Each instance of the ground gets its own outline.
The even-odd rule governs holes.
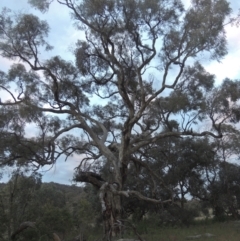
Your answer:
[[[142,227],[144,226],[139,227],[141,234],[145,241],[184,241],[188,240],[207,241],[207,240],[212,241],[240,241],[240,221],[230,221],[226,222],[218,223],[211,221],[206,222],[200,222],[190,226],[191,227],[172,227],[158,228]],[[131,238],[136,240],[137,239],[129,230],[124,236],[124,238]],[[191,239],[192,235],[197,237],[197,235],[201,235],[203,237]],[[93,240],[97,240],[94,234],[90,239]],[[214,235],[214,237],[207,237],[209,233]]]

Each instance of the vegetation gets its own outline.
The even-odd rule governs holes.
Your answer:
[[[88,231],[93,228],[90,224],[95,225],[95,216],[91,207],[91,203],[86,200],[86,194],[82,188],[74,186],[68,186],[55,183],[42,183],[40,175],[35,175],[27,176],[22,173],[15,173],[9,182],[1,185],[0,190],[1,230],[0,241],[11,240],[52,240],[54,231],[62,239],[69,239],[80,236],[85,238],[89,236]],[[31,224],[24,228],[24,224]]]
[[[237,241],[239,236],[239,224],[232,222],[225,223],[205,222],[201,222],[203,223],[198,223],[188,228],[184,227],[163,227],[159,228],[159,227],[150,228],[149,224],[148,232],[142,235],[146,240],[153,241],[159,241],[157,240],[166,241],[176,241],[195,240],[204,241],[208,240],[215,241],[223,241],[227,240],[232,241]],[[212,234],[213,236],[208,238],[203,234]],[[197,235],[202,235],[202,237],[196,239],[190,237],[199,236]]]
[[[1,230],[0,240],[4,241],[9,240],[53,240],[53,232],[62,239],[79,241],[88,240],[90,241],[98,239],[101,235],[102,225],[103,221],[100,214],[101,207],[98,203],[98,198],[96,190],[89,185],[83,188],[74,186],[70,186],[54,183],[42,183],[41,178],[38,174],[27,176],[20,172],[16,172],[12,176],[8,183],[0,185],[0,190]],[[136,233],[146,240],[175,240],[184,240],[188,236],[200,234],[210,233],[215,235],[216,240],[221,240],[221,237],[233,237],[240,230],[240,223],[232,220],[238,220],[238,216],[236,217],[232,211],[232,204],[221,197],[227,195],[224,189],[219,191],[216,201],[223,212],[220,216],[217,212],[213,218],[207,210],[214,208],[214,202],[204,201],[200,201],[196,199],[190,200],[184,200],[184,208],[181,207],[181,201],[167,206],[149,206],[147,201],[144,203],[134,202],[135,207],[128,211],[129,217],[125,220],[122,237],[128,238],[132,238],[136,237]],[[125,209],[130,209],[132,202],[123,204]],[[239,210],[239,205],[235,205],[235,211]],[[240,178],[238,174],[235,178]]]
[[[142,220],[147,213],[154,214],[164,223],[175,220],[178,225],[189,225],[196,214],[196,210],[188,209],[186,205],[186,197],[191,196],[201,201],[202,209],[213,208],[215,216],[220,220],[229,215],[237,219],[240,202],[239,175],[240,168],[235,164],[229,163],[230,159],[238,160],[240,132],[237,127],[240,119],[240,82],[236,80],[224,79],[219,87],[214,84],[215,76],[205,70],[199,59],[201,54],[212,60],[220,61],[227,53],[225,30],[226,24],[236,24],[238,19],[230,17],[231,9],[227,0],[193,0],[190,8],[185,9],[180,0],[56,0],[55,2],[71,11],[73,23],[78,31],[85,31],[85,39],[76,39],[76,44],[72,49],[74,62],[68,62],[61,56],[54,56],[47,59],[40,54],[52,50],[48,37],[49,29],[48,23],[31,14],[12,14],[10,10],[3,9],[0,16],[0,53],[2,57],[14,62],[7,73],[0,71],[0,89],[5,97],[0,102],[0,167],[8,166],[33,172],[31,178],[25,179],[23,174],[15,173],[2,195],[4,230],[6,237],[14,239],[23,229],[36,227],[48,236],[54,229],[64,240],[72,227],[81,233],[87,219],[87,229],[92,216],[84,213],[91,209],[102,214],[105,239],[110,240],[112,236],[123,233],[124,222],[132,216],[132,220]],[[72,155],[78,155],[80,161],[73,178],[77,182],[87,183],[88,195],[70,209],[66,206],[70,199],[66,199],[62,192],[49,188],[40,188],[39,178],[37,172],[42,166],[55,165],[60,158],[70,159]],[[47,14],[53,0],[28,0],[32,6]],[[31,124],[37,132],[37,136],[29,136],[25,129]],[[38,236],[40,240],[46,237]]]

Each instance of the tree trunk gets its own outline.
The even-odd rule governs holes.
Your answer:
[[[113,194],[117,191],[118,187],[116,184],[110,184],[103,179],[100,175],[92,172],[81,172],[80,170],[80,172],[76,174],[75,179],[76,181],[81,182],[85,182],[90,183],[99,189],[99,197],[102,209],[102,213],[104,225],[104,235],[106,240],[111,240],[113,236],[114,237],[121,233],[122,226],[121,224],[122,216],[121,197],[115,194]]]
[[[112,184],[104,183],[100,189],[100,195],[99,195],[102,208],[102,212],[104,224],[104,236],[106,240],[111,240],[113,236],[114,237],[121,234],[122,225],[121,224],[121,209],[122,211],[121,204],[121,197],[117,195],[114,195],[111,189],[114,188]]]

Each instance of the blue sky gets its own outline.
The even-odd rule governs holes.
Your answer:
[[[54,50],[50,53],[43,55],[43,58],[47,58],[58,54],[68,60],[74,60],[70,50],[73,45],[75,44],[77,39],[83,38],[83,33],[75,30],[70,19],[70,13],[65,7],[55,3],[51,5],[50,9],[46,14],[42,14],[32,8],[28,5],[27,0],[0,0],[0,7],[7,7],[17,12],[32,13],[38,15],[42,19],[47,21],[50,26],[49,43],[54,46]],[[229,54],[220,62],[206,60],[203,55],[202,61],[207,71],[216,75],[216,79],[220,83],[223,79],[227,77],[231,79],[240,79],[240,27],[232,26],[228,25],[226,28],[228,43]],[[67,184],[71,184],[71,181],[74,167],[78,165],[81,157],[73,156],[69,161],[65,162],[61,160],[47,172],[43,172],[43,181],[48,182],[52,181]],[[6,71],[11,63],[10,61],[0,58],[0,69]],[[235,14],[240,8],[240,1],[231,0],[231,6]],[[0,180],[0,181],[6,181],[11,172],[11,169],[6,169],[4,178]],[[185,4],[189,4],[190,0],[185,0]],[[29,126],[29,132],[33,131]]]

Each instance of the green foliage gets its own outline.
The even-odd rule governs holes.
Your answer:
[[[69,210],[66,209],[66,207],[62,208],[59,208],[49,204],[45,204],[41,209],[42,216],[38,218],[40,219],[39,220],[36,225],[37,225],[39,232],[41,235],[45,234],[50,237],[52,236],[53,232],[55,232],[59,234],[59,236],[65,236],[70,233],[73,225],[72,222],[72,218],[70,214]]]
[[[41,176],[38,174],[33,174],[28,177],[24,175],[24,173],[19,172],[15,172],[12,176],[8,183],[0,190],[0,204],[1,214],[2,214],[1,218],[3,218],[1,225],[3,228],[3,235],[10,239],[10,235],[17,230],[18,226],[23,222],[24,222],[30,218],[31,219],[29,215],[31,211],[31,204],[36,197],[36,192],[40,189],[41,185]]]
[[[50,4],[53,0],[42,1],[34,0],[29,0],[30,5],[31,4],[41,11],[44,12],[48,10]]]
[[[2,52],[2,56],[12,59],[16,59],[16,52],[20,53],[27,60],[33,58],[36,53],[37,55],[36,48],[40,46],[45,46],[45,50],[49,50],[52,48],[44,39],[48,34],[49,29],[48,24],[44,21],[40,21],[39,18],[31,14],[18,15],[16,19],[16,23],[13,27],[13,23],[7,14],[6,10],[3,10],[1,17],[1,25],[9,32],[8,38],[13,41],[5,42],[0,42],[0,48]],[[2,31],[1,36],[5,38]],[[35,49],[35,51],[32,50]]]
[[[27,228],[16,236],[16,240],[48,240],[52,240],[53,232],[57,233],[59,237],[68,239],[80,235],[85,237],[89,237],[89,232],[94,229],[90,226],[95,224],[95,213],[94,213],[90,202],[88,202],[84,196],[86,194],[81,188],[52,183],[41,183],[41,176],[37,174],[27,176],[23,173],[15,173],[7,184],[0,185],[0,207],[1,213],[0,218],[1,224],[0,229],[2,236],[0,234],[0,240],[10,240],[10,236],[20,227],[21,223],[28,221],[35,222],[34,228]]]

